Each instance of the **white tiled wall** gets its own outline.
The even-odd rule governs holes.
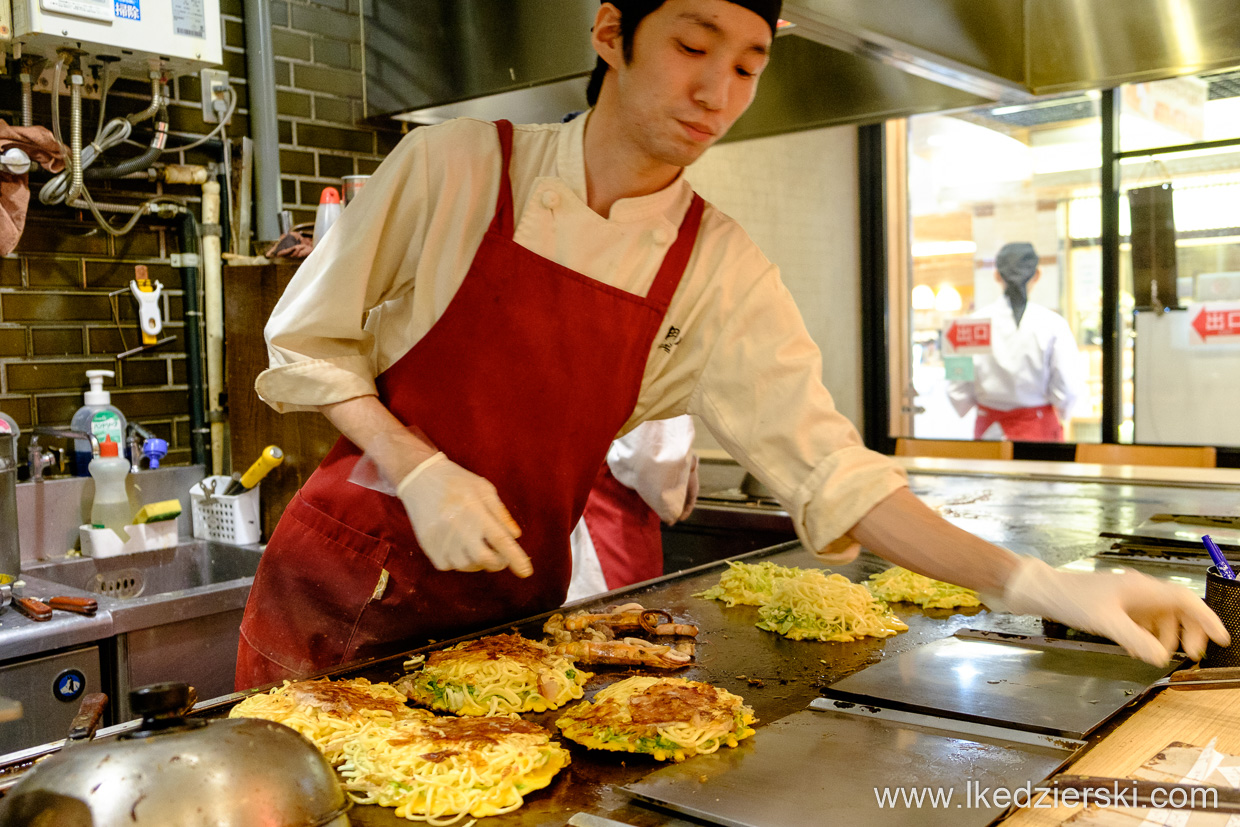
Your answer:
[[[702,196],[738,221],[773,262],[780,267],[782,278],[798,303],[810,333],[823,352],[823,379],[841,412],[859,426],[861,419],[861,380],[856,127],[837,127],[750,140],[714,147],[688,170],[688,179]],[[717,447],[704,428],[699,428],[698,448]]]

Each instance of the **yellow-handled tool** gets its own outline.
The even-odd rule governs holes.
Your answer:
[[[264,449],[260,456],[240,478],[232,481],[224,492],[224,496],[232,496],[240,494],[255,487],[267,473],[283,462],[284,454],[278,446],[272,445]]]

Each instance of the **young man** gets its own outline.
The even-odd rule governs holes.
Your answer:
[[[1220,621],[1192,594],[1137,575],[1068,575],[1004,551],[955,528],[917,501],[890,459],[867,450],[821,384],[820,356],[777,272],[736,224],[694,195],[680,172],[723,136],[752,100],[773,40],[779,0],[621,0],[600,5],[591,39],[605,67],[595,109],[567,124],[517,127],[461,119],[410,133],[295,276],[266,328],[272,367],[257,380],[257,393],[279,410],[321,410],[345,435],[286,510],[265,552],[243,621],[237,684],[246,687],[496,625],[557,607],[566,595],[572,565],[568,539],[612,439],[643,421],[697,412],[722,444],[786,504],[803,542],[834,562],[852,558],[861,544],[901,565],[1003,597],[1013,610],[1034,612],[1114,638],[1139,657],[1164,662],[1182,635],[1190,655],[1203,651],[1206,636],[1227,640]],[[350,481],[363,454],[374,462],[395,497]]]

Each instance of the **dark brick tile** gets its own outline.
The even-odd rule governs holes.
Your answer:
[[[136,345],[135,341],[139,335],[137,331],[133,331],[133,335],[126,334],[124,343],[119,331],[114,327],[92,327],[87,329],[87,338],[90,353],[95,355],[110,354],[116,354]]]
[[[0,356],[11,357],[23,357],[27,355],[26,332],[25,327],[11,326],[0,327]]]
[[[184,300],[182,294],[170,294],[166,296],[166,305],[167,307],[166,316],[169,320],[184,321]]]
[[[243,4],[242,0],[221,0],[220,7],[221,14],[242,17],[244,16]]]
[[[89,386],[84,375],[86,370],[101,369],[110,369],[112,364],[97,362],[51,362],[11,363],[5,366],[7,387],[10,392],[85,389]],[[112,382],[104,378],[104,389],[111,387]]]
[[[295,29],[331,38],[355,41],[360,40],[360,22],[357,16],[325,8],[308,6],[292,6],[290,10],[290,26]]]
[[[5,257],[0,259],[0,286],[11,287],[19,287],[23,285],[23,259],[16,257]]]
[[[171,444],[179,446],[189,446],[191,441],[190,422],[185,419],[180,419],[172,421],[172,431],[173,439],[169,440]]]
[[[83,286],[82,275],[82,263],[80,259],[49,259],[33,258],[28,260],[28,278],[30,287],[59,288],[79,288]]]
[[[91,321],[106,320],[112,317],[107,295],[80,295],[14,293],[0,296],[0,305],[3,309],[3,318],[7,321]]]
[[[294,225],[306,223],[313,224],[315,217],[315,209],[292,209],[293,221]]]
[[[305,175],[312,176],[316,174],[315,158],[314,153],[284,149],[280,151],[280,169],[282,174],[289,175]]]
[[[315,0],[317,5],[331,8],[339,11],[346,12],[349,10],[349,5],[348,0]]]
[[[362,78],[359,72],[307,64],[299,64],[293,67],[293,86],[303,90],[347,97],[362,97]]]
[[[94,355],[114,355],[138,347],[141,343],[141,334],[135,323],[125,325],[123,337],[116,327],[96,327],[88,328],[88,341],[90,353]],[[185,354],[184,333],[182,326],[166,323],[157,338],[162,339],[172,336],[174,340],[144,352],[149,354],[170,357]]]
[[[374,152],[374,142],[372,136],[368,133],[334,127],[311,124],[299,124],[297,131],[297,142],[300,147],[341,150],[350,152],[367,153]]]
[[[151,386],[162,387],[168,385],[168,363],[166,359],[142,358],[134,356],[121,361],[121,378],[123,386],[129,390],[137,386]]]
[[[273,26],[290,26],[289,3],[278,0],[274,0],[269,4],[271,20]]]
[[[121,257],[150,257],[157,258],[163,256],[162,241],[162,233],[157,230],[142,230],[141,225],[126,235],[114,240],[114,255]]]
[[[141,420],[128,420],[135,421],[149,431],[156,437],[172,443],[173,423],[171,420],[147,419]]]
[[[324,153],[320,153],[318,157],[319,168],[318,173],[320,177],[341,178],[346,175],[353,175],[354,161],[353,157]]]
[[[284,58],[308,61],[312,60],[311,38],[307,35],[283,29],[273,29],[271,34],[274,54]]]
[[[351,44],[344,41],[328,39],[319,39],[314,42],[314,62],[328,66],[344,69],[356,69],[352,62]]]
[[[298,203],[297,186],[297,180],[284,179],[281,181],[282,199],[285,208]]]
[[[188,385],[188,370],[186,358],[174,358],[171,360],[172,372],[172,384],[179,385]]]
[[[195,75],[185,75],[177,79],[177,96],[179,100],[187,102],[201,101],[201,82],[199,76]]]
[[[244,28],[240,20],[226,20],[221,21],[223,22],[223,41],[225,45],[237,48],[244,48],[245,44],[245,37]]]
[[[312,204],[317,206],[320,201],[321,194],[323,190],[330,186],[334,186],[339,194],[339,187],[328,182],[306,181],[302,181],[300,185],[301,189],[301,203],[309,205]]]
[[[354,124],[353,102],[348,99],[334,98],[315,95],[315,119],[322,121],[331,121],[343,124]]]
[[[31,332],[32,348],[34,356],[48,356],[81,355],[85,352],[83,332],[81,328],[33,328]]]
[[[163,391],[130,391],[122,390],[112,393],[112,402],[130,417],[187,415],[189,411],[189,393],[183,390]]]
[[[358,158],[356,162],[357,174],[367,175],[372,174],[379,166],[382,160],[378,159]]]
[[[201,133],[207,127],[202,120],[202,112],[200,106],[192,106],[173,104],[168,107],[168,120],[170,132],[195,133]],[[191,142],[184,136],[174,136],[169,139],[170,146],[182,145]]]
[[[28,220],[17,248],[18,252],[52,252],[57,253],[106,255],[109,251],[107,237],[96,228],[83,224],[76,225],[70,222],[57,223]]]
[[[20,428],[25,429],[29,428],[32,423],[30,397],[21,397],[19,398],[6,398],[0,399],[0,410],[14,419]]]
[[[377,154],[385,156],[391,153],[396,147],[404,136],[401,133],[393,131],[384,130],[375,132]]]
[[[227,49],[223,51],[221,68],[227,71],[232,78],[247,78],[247,66],[244,52],[229,50]]]
[[[289,62],[284,60],[274,60],[274,78],[277,86],[292,86],[292,74]]]
[[[168,453],[160,463],[161,467],[184,466],[192,465],[192,453],[189,448],[181,449],[170,449]]]
[[[278,132],[278,142],[281,144],[291,144],[295,143],[294,125],[291,121],[280,119],[277,126]]]
[[[39,424],[52,426],[67,425],[71,420],[75,412],[83,403],[83,399],[80,393],[73,394],[45,395],[36,395],[33,400],[35,413]]]
[[[304,94],[282,90],[278,90],[276,94],[277,100],[277,110],[280,115],[308,118],[312,117],[311,96]]]

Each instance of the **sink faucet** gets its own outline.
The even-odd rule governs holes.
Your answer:
[[[32,431],[28,446],[28,462],[31,480],[35,482],[44,482],[43,472],[48,467],[54,465],[63,470],[63,452],[58,449],[45,450],[39,443],[39,436],[49,436],[75,440],[80,439],[89,440],[93,456],[98,457],[100,453],[98,440],[93,434],[65,428],[56,428],[44,426],[36,426]]]
[[[131,464],[131,473],[138,473],[141,469],[141,460],[146,454],[146,441],[156,439],[155,435],[139,424],[134,422],[128,422],[126,432],[126,437]]]

